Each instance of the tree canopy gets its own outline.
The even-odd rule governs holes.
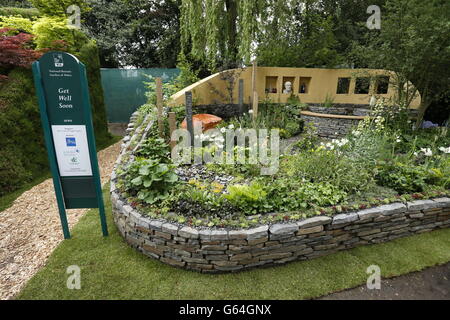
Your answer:
[[[409,80],[421,94],[422,102],[421,114],[423,114],[433,99],[436,99],[449,90],[450,84],[450,2],[443,0],[431,0],[427,1],[415,0],[387,0],[383,12],[381,30],[367,33],[367,42],[363,45],[359,44],[355,45],[355,50],[362,60],[367,61],[369,67],[380,68],[395,71],[399,80],[400,89]]]
[[[91,10],[83,14],[83,25],[90,37],[95,38],[100,49],[100,58],[104,67],[132,66],[145,68],[154,67],[172,67],[176,66],[179,47],[179,9],[177,0],[160,1],[156,0],[95,0],[90,2]]]

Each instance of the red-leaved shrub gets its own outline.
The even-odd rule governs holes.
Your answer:
[[[30,68],[31,64],[41,56],[42,52],[33,49],[33,42],[32,44],[33,36],[26,33],[20,33],[16,35],[8,35],[11,29],[7,28],[2,28],[4,29],[0,29],[0,67],[7,70],[16,67]]]

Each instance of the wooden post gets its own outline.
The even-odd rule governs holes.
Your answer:
[[[186,116],[186,120],[187,128],[191,136],[191,141],[192,147],[194,144],[194,128],[193,123],[192,98],[192,93],[191,91],[187,91],[186,93],[185,91],[185,100]]]
[[[175,112],[169,112],[168,114],[169,120],[170,138],[170,148],[172,149],[175,147],[176,143],[175,141],[172,141],[172,133],[177,129],[176,124],[176,116]]]
[[[239,79],[239,91],[238,102],[239,116],[241,116],[243,112],[244,94],[244,81],[243,79]]]
[[[157,117],[159,133],[160,137],[163,137],[164,135],[163,113],[163,96],[162,81],[160,77],[155,78],[156,85],[156,89],[157,105]]]
[[[258,106],[259,100],[257,91],[254,91],[253,94],[253,103],[252,107],[253,113],[253,119],[255,120],[257,118],[258,112]]]
[[[254,96],[254,92],[258,91],[257,90],[256,82],[257,80],[257,61],[255,60],[253,61],[252,76],[252,100]],[[253,99],[252,102],[253,104]]]

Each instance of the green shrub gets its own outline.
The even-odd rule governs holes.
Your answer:
[[[96,45],[94,40],[89,40],[82,45],[79,50],[73,53],[85,66],[87,75],[90,99],[92,110],[93,124],[95,133],[97,148],[99,148],[108,144],[112,137],[108,130],[107,117],[104,99],[103,88],[101,82],[100,63],[97,45]]]
[[[33,25],[32,32],[36,37],[35,41],[37,49],[50,48],[54,47],[54,41],[63,40],[68,44],[70,52],[78,51],[88,41],[86,36],[80,31],[76,29],[68,27],[66,17],[40,17]]]
[[[10,72],[8,81],[0,88],[0,138],[0,149],[10,158],[10,154],[14,155],[14,161],[3,161],[0,171],[5,172],[18,172],[20,177],[28,177],[22,181],[13,174],[5,175],[1,178],[0,195],[1,195],[19,188],[30,177],[37,177],[48,170],[48,162],[43,137],[37,100],[35,93],[31,71],[19,68]],[[22,167],[22,171],[17,169],[18,166]],[[20,174],[23,170],[24,174]]]
[[[427,184],[426,180],[430,177],[430,173],[423,167],[408,163],[404,163],[397,161],[381,161],[377,169],[376,178],[377,182],[379,185],[391,188],[395,190],[401,194],[417,192],[423,191]]]
[[[227,189],[228,193],[223,196],[233,205],[241,210],[246,214],[253,214],[265,211],[268,207],[266,203],[266,197],[267,193],[263,189],[262,185],[256,182],[254,182],[249,185],[242,184],[230,185]]]
[[[169,164],[161,163],[156,160],[152,160],[139,158],[130,165],[125,176],[125,186],[127,191],[136,196],[140,200],[152,205],[157,202],[168,198],[170,189],[172,188],[178,179],[178,177],[173,171],[174,166]]]
[[[352,159],[332,151],[322,150],[308,151],[287,157],[280,165],[280,174],[287,177],[314,183],[319,182],[328,182],[346,192],[351,193],[362,191],[373,182],[372,174],[364,164],[356,162]]]
[[[299,211],[304,210],[313,206],[323,206],[334,205],[346,199],[348,193],[327,182],[314,183],[308,182],[304,182],[294,179],[276,179],[266,186],[268,193],[267,198],[271,209],[276,212],[280,212]]]
[[[22,16],[0,16],[0,29],[3,28],[10,28],[18,30],[19,32],[32,33],[32,29],[33,23],[31,19],[20,17]]]
[[[31,173],[25,169],[25,167],[21,161],[25,158],[21,154],[19,158],[17,153],[19,150],[10,147],[7,149],[0,149],[0,196],[9,192],[13,191],[19,187],[24,183],[29,181],[31,177]]]
[[[33,20],[40,15],[38,10],[34,8],[27,8],[7,7],[0,7],[0,16],[20,16],[24,18],[32,19]]]
[[[169,152],[169,147],[167,143],[165,143],[164,139],[151,137],[146,140],[140,148],[136,151],[136,156],[143,157],[147,159],[151,159],[166,163],[170,161]]]

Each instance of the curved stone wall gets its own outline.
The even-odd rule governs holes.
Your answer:
[[[233,272],[257,267],[278,265],[297,260],[304,260],[359,246],[383,242],[410,235],[450,227],[450,198],[442,198],[430,200],[422,200],[406,203],[395,203],[349,213],[336,215],[332,217],[318,216],[299,221],[259,226],[251,229],[233,230],[209,228],[197,228],[162,220],[150,219],[142,215],[136,210],[119,193],[115,186],[116,176],[114,169],[111,179],[111,197],[114,220],[120,233],[129,244],[148,256],[173,266],[206,273]],[[142,140],[145,130],[141,128],[134,128],[131,123],[117,163],[131,150],[132,142]]]

